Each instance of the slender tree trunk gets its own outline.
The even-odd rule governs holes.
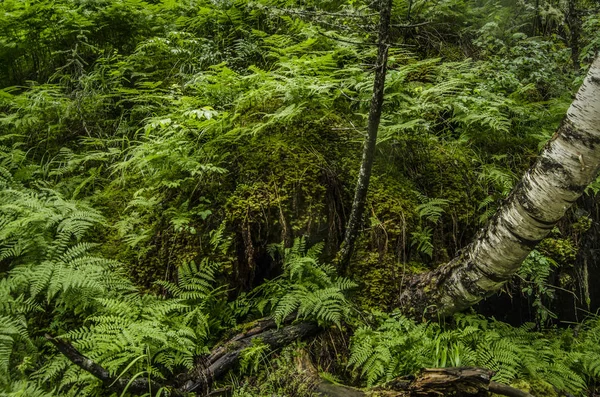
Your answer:
[[[345,237],[340,249],[340,271],[344,274],[351,257],[363,214],[375,154],[375,150],[382,109],[387,68],[392,0],[380,0],[380,15],[378,39],[378,52],[372,96],[367,129],[367,136],[364,142],[362,159],[351,212],[345,233]]]
[[[600,168],[600,55],[593,63],[564,120],[533,166],[528,171],[485,228],[480,231],[473,242],[455,259],[431,272],[416,276],[399,297],[397,303],[403,310],[417,316],[443,316],[466,308],[497,291],[510,279],[533,248],[550,232],[566,211],[581,195],[588,184],[594,180]]]
[[[568,8],[565,20],[567,25],[569,29],[569,46],[571,49],[571,57],[574,69],[579,71],[580,67],[579,61],[580,53],[580,41],[581,23],[581,19],[576,6],[576,0],[568,0]]]
[[[535,3],[534,14],[534,18],[532,26],[532,36],[536,36],[538,32],[541,28],[541,21],[539,7],[539,1],[541,0],[536,0]]]

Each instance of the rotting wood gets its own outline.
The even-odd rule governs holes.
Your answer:
[[[224,343],[214,348],[209,355],[201,359],[199,364],[192,371],[175,377],[176,381],[169,384],[160,384],[156,382],[149,382],[147,378],[139,377],[133,380],[126,378],[117,378],[111,375],[110,372],[81,353],[68,342],[46,334],[46,338],[64,355],[73,363],[98,378],[111,390],[123,391],[126,387],[129,391],[137,393],[146,393],[150,390],[157,390],[165,386],[170,390],[171,396],[183,396],[192,393],[203,396],[210,394],[210,387],[214,380],[222,376],[234,366],[243,350],[251,346],[254,341],[258,340],[274,349],[287,345],[293,341],[315,334],[320,329],[316,323],[306,322],[286,326],[278,329],[272,319],[256,321],[251,328],[235,336]]]
[[[306,351],[302,350],[296,357],[296,365],[300,373],[304,374],[315,387],[315,391],[323,397],[436,397],[448,395],[459,396],[487,396],[491,393],[512,397],[534,397],[527,392],[492,380],[493,372],[486,369],[473,367],[435,368],[423,369],[417,377],[412,376],[400,377],[370,390],[363,390],[343,385],[335,384],[321,378],[317,370],[310,360]]]
[[[449,395],[457,397],[483,397],[493,393],[510,397],[533,397],[531,394],[508,385],[501,384],[491,380],[493,372],[485,369],[472,367],[461,367],[457,368],[440,368],[424,369],[417,378],[399,378],[379,387],[369,391],[362,391],[328,383],[317,389],[323,397],[437,397]]]

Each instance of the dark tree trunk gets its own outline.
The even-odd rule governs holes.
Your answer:
[[[375,154],[375,150],[383,103],[390,35],[392,0],[380,0],[380,14],[378,40],[378,54],[376,64],[374,83],[368,122],[367,133],[363,148],[362,160],[357,183],[351,212],[347,226],[344,240],[341,246],[339,255],[341,273],[345,273],[352,254],[364,211],[368,188]]]
[[[580,67],[579,61],[580,53],[580,44],[581,22],[580,16],[577,9],[576,4],[576,0],[568,0],[568,8],[565,20],[567,25],[569,29],[569,46],[571,49],[571,57],[574,69],[579,71]]]

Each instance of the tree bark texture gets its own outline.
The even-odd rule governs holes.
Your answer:
[[[46,334],[45,338],[49,341],[66,357],[74,364],[93,375],[100,380],[101,380],[108,390],[116,392],[121,392],[126,389],[130,392],[137,393],[145,393],[151,390],[155,392],[159,390],[162,386],[157,383],[150,381],[145,377],[139,377],[133,380],[124,378],[117,379],[115,376],[111,375],[109,371],[82,354],[68,342],[58,339]],[[176,393],[172,396],[181,396]]]
[[[316,389],[322,397],[368,397],[373,396],[384,397],[438,397],[442,396],[473,397],[480,397],[487,396],[491,393],[511,397],[533,397],[530,393],[507,385],[501,384],[491,380],[493,373],[487,369],[468,367],[461,367],[457,368],[441,368],[425,369],[415,378],[399,378],[385,384],[370,391],[364,391],[341,385],[336,385],[322,380]]]
[[[351,212],[346,229],[344,240],[340,249],[340,273],[345,273],[351,257],[363,215],[375,153],[378,130],[380,122],[384,97],[385,82],[386,78],[391,18],[392,0],[380,0],[380,14],[378,38],[378,53],[368,122],[367,133],[363,147],[362,159]]]
[[[167,386],[171,396],[184,396],[192,394],[203,396],[218,395],[218,393],[210,393],[210,387],[214,380],[222,376],[234,366],[243,350],[251,346],[254,340],[258,340],[274,349],[283,347],[298,339],[313,335],[319,331],[317,323],[305,322],[277,329],[274,321],[270,319],[256,321],[249,329],[235,336],[212,350],[210,355],[204,357],[196,367],[188,373],[176,376],[174,382],[167,384],[160,384],[143,377],[133,379],[123,378],[118,379],[107,370],[81,353],[68,342],[48,335],[46,337],[57,349],[73,363],[101,380],[109,390],[121,392],[126,389],[130,392],[141,394],[148,393],[151,389],[154,393],[161,388]]]
[[[571,206],[582,194],[587,185],[594,180],[600,168],[600,56],[595,59],[564,120],[535,163],[527,172],[487,225],[476,236],[473,242],[465,248],[461,254],[450,262],[433,271],[417,276],[411,280],[396,302],[403,311],[414,316],[445,316],[469,307],[500,289],[513,275],[530,252],[553,228]]]
[[[259,324],[248,331],[240,334],[212,350],[210,355],[206,358],[201,366],[190,374],[190,380],[182,387],[179,390],[186,393],[193,392],[202,395],[207,394],[210,386],[214,380],[220,378],[236,364],[242,352],[252,345],[253,341],[257,339],[275,349],[283,347],[294,341],[317,333],[320,330],[316,323],[308,322],[304,322],[294,325],[290,325],[279,329],[275,328],[275,322],[272,320],[266,320],[263,324]]]

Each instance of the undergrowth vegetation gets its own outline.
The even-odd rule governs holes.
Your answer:
[[[587,196],[533,253],[501,297],[513,297],[518,318],[498,307],[497,321],[480,315],[461,315],[447,322],[418,323],[396,314],[383,314],[411,276],[453,259],[490,218],[560,123],[588,64],[600,46],[600,18],[591,0],[569,0],[577,10],[575,21],[565,2],[450,0],[436,2],[394,1],[394,30],[376,158],[362,234],[348,275],[338,275],[334,262],[348,218],[372,89],[377,18],[371,1],[117,0],[4,0],[0,5],[0,396],[111,396],[103,382],[74,364],[52,346],[46,335],[66,340],[116,378],[145,378],[169,383],[180,374],[192,370],[217,343],[245,323],[270,315],[280,327],[291,321],[316,321],[323,329],[335,328],[347,336],[322,363],[337,361],[335,376],[349,383],[372,386],[399,376],[412,375],[424,367],[479,366],[494,370],[497,382],[522,384],[538,396],[593,393],[600,376],[600,321],[591,315],[600,301],[590,281],[599,275],[590,259],[598,218],[594,183]],[[228,381],[235,396],[268,395],[309,396],[314,385],[297,370],[297,349],[289,348],[277,357],[258,341],[246,353]],[[167,395],[166,390],[148,390],[148,395]]]
[[[519,327],[513,327],[505,323],[475,315],[457,315],[450,324],[429,323],[418,324],[398,314],[386,315],[380,313],[375,315],[378,324],[373,328],[364,326],[358,329],[353,337],[349,362],[370,385],[414,373],[423,368],[473,366],[491,369],[494,373],[493,380],[509,384],[519,380],[526,381],[526,388],[539,395],[557,395],[555,391],[566,391],[577,394],[586,389],[586,384],[600,377],[600,352],[597,343],[600,332],[598,317],[588,320],[574,330],[549,329],[543,332],[535,331],[535,323],[526,323]]]

